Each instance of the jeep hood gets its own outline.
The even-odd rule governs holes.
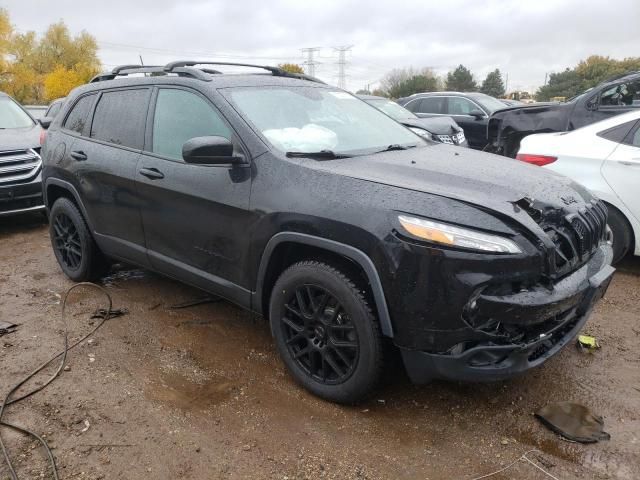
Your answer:
[[[11,129],[0,129],[0,151],[15,150],[25,150],[31,148],[40,148],[39,139],[41,128],[38,124],[31,127]]]
[[[401,151],[394,151],[344,159],[324,161],[311,161],[307,165],[312,168],[336,174],[392,186],[443,196],[499,212],[510,217],[520,217],[521,208],[515,204],[525,198],[533,200],[543,208],[552,210],[563,209],[568,211],[578,208],[593,199],[592,195],[583,187],[568,178],[551,171],[516,160],[492,154],[441,144],[437,144]],[[529,220],[525,222],[531,227],[531,217]]]

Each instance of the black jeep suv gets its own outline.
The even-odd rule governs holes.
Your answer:
[[[4,93],[0,92],[0,216],[12,215],[30,211],[44,211],[45,207],[42,196],[40,146],[40,135],[42,131],[40,127],[32,117],[12,98]]]
[[[437,378],[486,381],[506,378],[542,364],[577,335],[613,274],[605,207],[585,189],[565,178],[522,162],[425,140],[358,98],[316,80],[265,66],[266,74],[227,74],[186,61],[160,67],[118,68],[73,91],[48,130],[43,150],[45,201],[50,213],[50,234],[55,256],[66,275],[77,281],[99,278],[110,258],[130,262],[209,291],[268,318],[278,350],[294,378],[317,395],[338,402],[355,402],[373,389],[384,363],[385,344],[399,347],[410,377],[418,383]]]

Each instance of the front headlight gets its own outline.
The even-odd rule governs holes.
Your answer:
[[[428,131],[420,128],[414,127],[409,127],[410,131],[411,130],[418,135],[433,141],[438,141],[438,138],[434,135]]]
[[[419,238],[429,241],[445,245],[467,248],[480,251],[499,253],[511,253],[513,254],[522,252],[518,245],[511,240],[500,236],[488,234],[482,232],[424,219],[400,215],[398,219],[400,223],[407,232]]]

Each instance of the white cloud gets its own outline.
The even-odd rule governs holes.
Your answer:
[[[268,2],[255,0],[216,1],[159,0],[92,2],[73,0],[46,2],[31,0],[4,0],[13,22],[21,30],[42,31],[51,23],[63,18],[73,32],[85,29],[100,41],[100,57],[106,66],[137,61],[140,53],[147,63],[163,63],[177,58],[226,56],[221,59],[273,64],[285,61],[303,62],[300,48],[322,46],[317,74],[326,81],[335,82],[337,73],[336,56],[331,46],[354,45],[347,68],[349,88],[356,89],[379,80],[386,71],[401,66],[431,67],[441,74],[461,63],[472,69],[478,80],[497,67],[509,75],[510,87],[529,88],[543,83],[545,73],[564,69],[591,54],[609,55],[618,58],[638,55],[640,14],[640,0],[595,1],[581,0],[492,1],[462,0],[410,0],[395,2],[374,0],[312,1],[274,0]]]

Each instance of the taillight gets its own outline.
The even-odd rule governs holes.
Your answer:
[[[43,146],[44,142],[46,138],[46,135],[47,131],[43,129],[40,133],[39,140],[40,145]]]
[[[543,166],[555,162],[557,159],[557,157],[541,155],[525,154],[517,154],[516,159],[535,165],[539,166]]]

